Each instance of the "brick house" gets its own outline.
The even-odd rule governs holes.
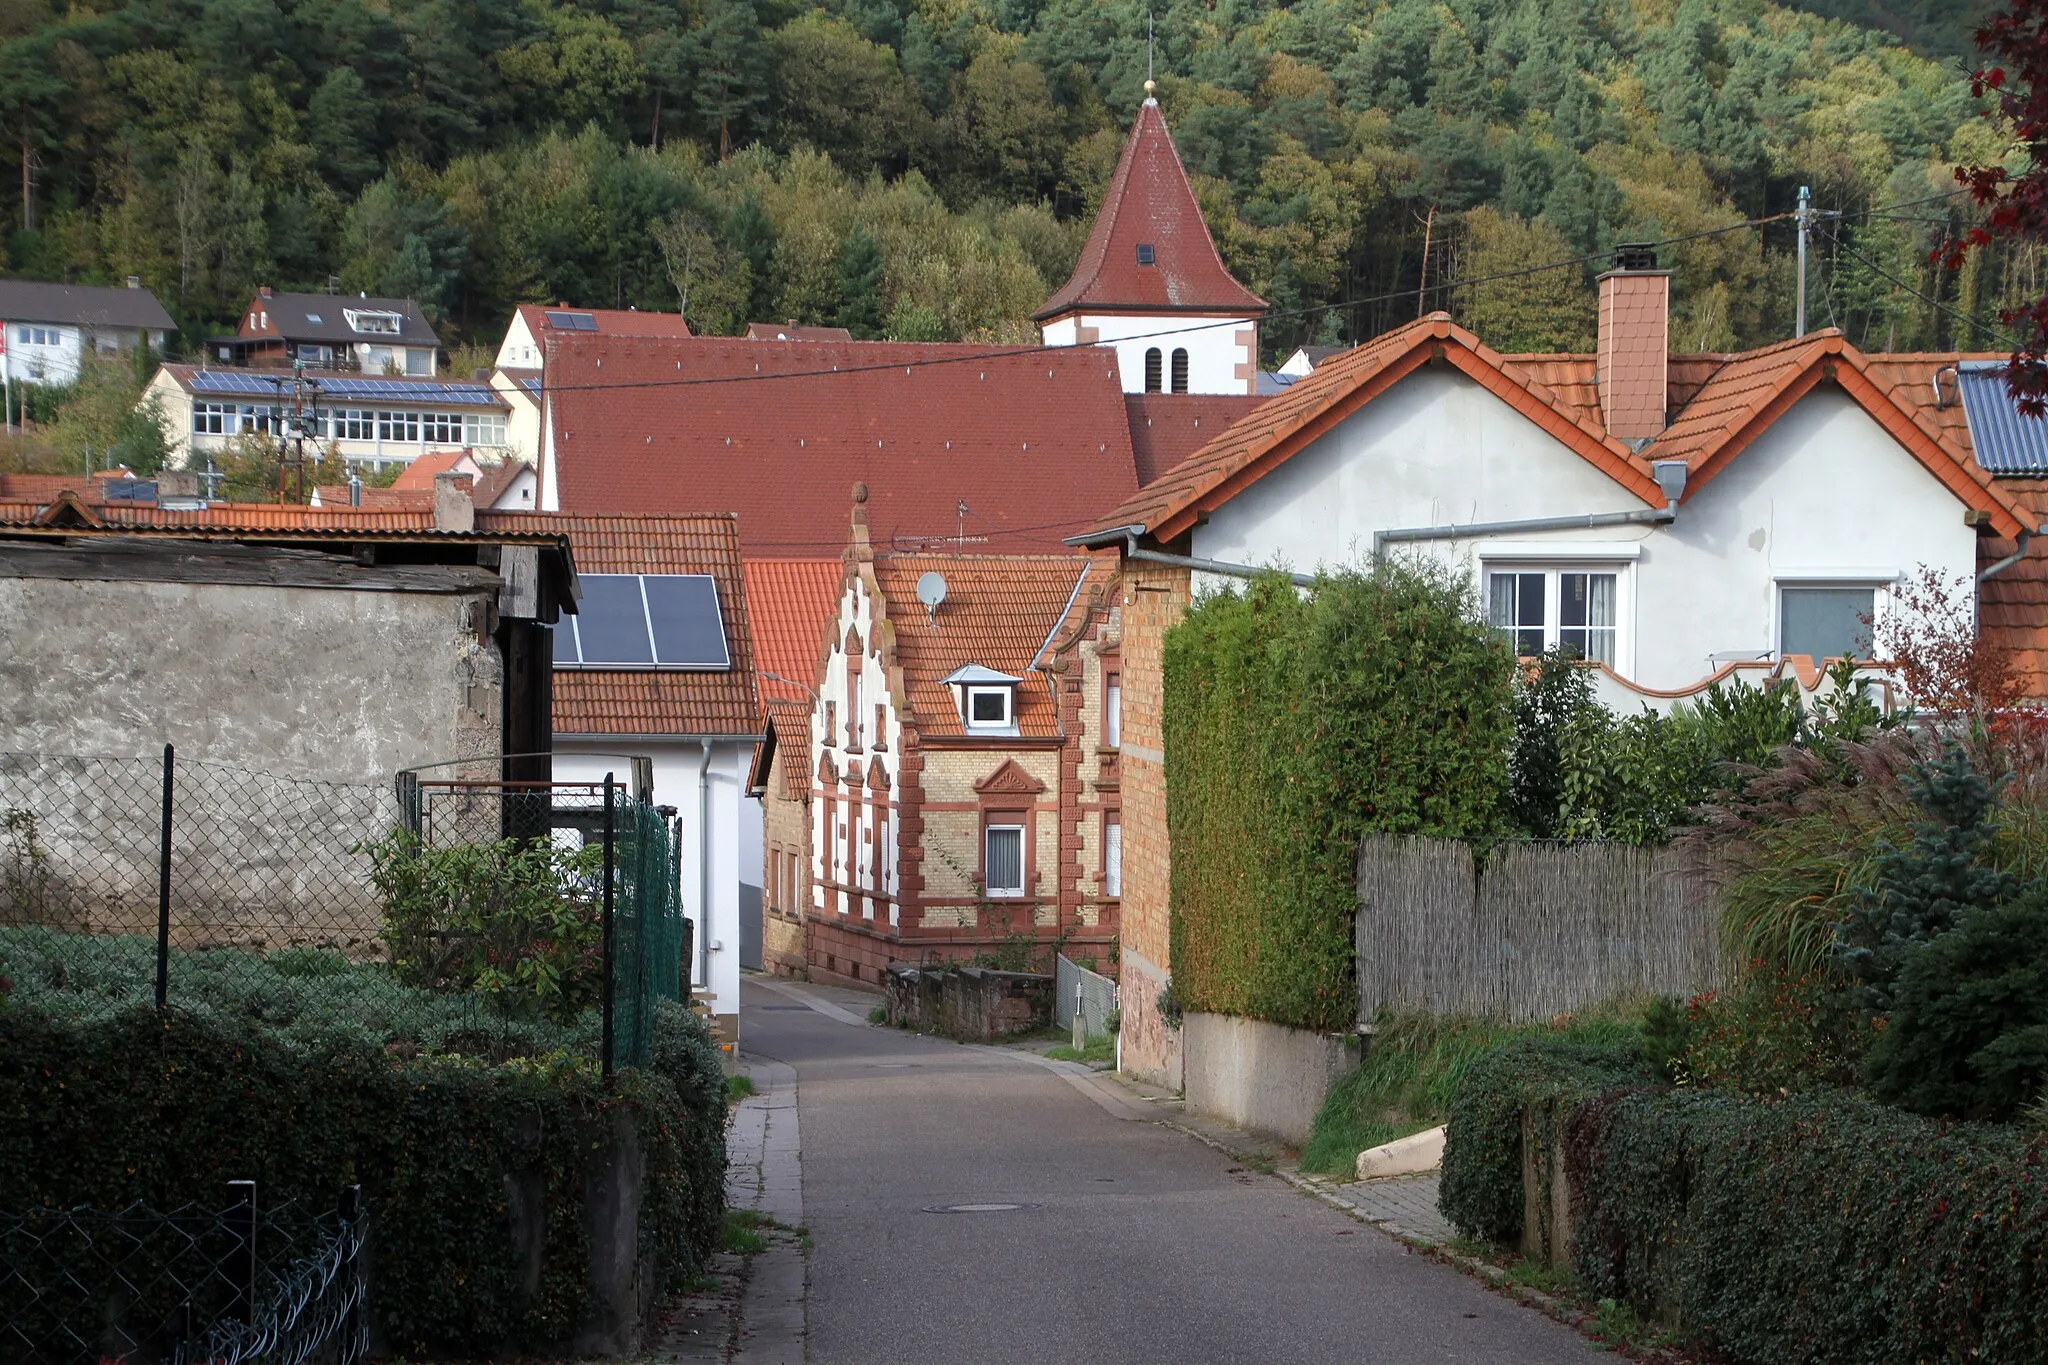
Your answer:
[[[837,611],[828,629],[808,710],[790,700],[771,704],[770,739],[756,763],[755,779],[786,852],[798,818],[806,818],[798,868],[785,867],[771,901],[802,900],[806,973],[814,979],[875,982],[889,961],[958,960],[1012,946],[1049,947],[1114,966],[1121,889],[1120,698],[1114,571],[1107,556],[878,553],[869,540],[864,487],[859,487]]]

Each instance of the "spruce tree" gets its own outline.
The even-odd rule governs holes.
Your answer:
[[[836,321],[857,339],[872,340],[881,337],[884,314],[883,286],[884,261],[879,247],[871,235],[857,226],[842,241],[837,264],[839,297]]]

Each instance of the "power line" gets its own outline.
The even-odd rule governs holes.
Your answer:
[[[1830,232],[1830,239],[1838,251],[1848,256],[1891,284],[1926,303],[1955,320],[1973,328],[1980,328],[2014,349],[2019,349],[2020,343],[1980,319],[1970,317],[1933,296],[1889,273],[1885,269],[1842,242],[1839,232]]]

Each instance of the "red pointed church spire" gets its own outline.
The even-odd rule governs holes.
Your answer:
[[[1218,254],[1148,80],[1146,94],[1073,275],[1032,317],[1041,322],[1080,310],[1157,313],[1190,312],[1247,315],[1264,310],[1268,305],[1232,276]]]

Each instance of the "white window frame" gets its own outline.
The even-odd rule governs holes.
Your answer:
[[[1014,688],[1008,685],[970,685],[965,688],[963,723],[967,729],[975,731],[1004,731],[1014,728]],[[1002,703],[1003,713],[1000,720],[984,720],[976,718],[975,705],[977,698],[990,695],[998,696]]]
[[[465,426],[462,414],[428,411],[419,414],[423,444],[438,446],[460,446],[464,444]]]
[[[1119,749],[1121,738],[1121,671],[1111,674],[1117,681],[1105,682],[1103,712],[1103,743],[1106,748]]]
[[[1487,619],[1491,620],[1492,575],[1499,574],[1541,574],[1544,578],[1544,650],[1556,649],[1560,639],[1562,598],[1561,575],[1578,573],[1614,575],[1615,581],[1615,650],[1611,670],[1624,678],[1633,676],[1635,665],[1635,631],[1634,552],[1626,557],[1587,554],[1585,546],[1559,546],[1571,558],[1531,553],[1533,546],[1512,546],[1513,554],[1504,554],[1485,546],[1480,553],[1480,580]]]
[[[1872,620],[1873,654],[1875,636],[1884,624],[1891,606],[1892,591],[1902,576],[1894,569],[1845,569],[1841,570],[1787,570],[1777,572],[1773,577],[1770,622],[1772,660],[1781,660],[1786,657],[1783,649],[1784,597],[1786,589],[1868,589],[1872,595]]]
[[[404,318],[401,314],[380,310],[344,309],[344,318],[353,332],[365,335],[394,336],[402,335]]]
[[[1027,869],[1026,826],[1020,823],[998,823],[991,821],[983,826],[982,868],[984,883],[984,893],[988,898],[1021,899],[1026,895]],[[999,887],[994,884],[990,871],[991,864],[990,849],[992,838],[998,833],[1014,834],[1017,841],[1017,883],[1013,886]]]
[[[501,413],[484,412],[463,414],[464,443],[471,447],[500,448],[506,445],[506,416]]]
[[[1103,859],[1102,894],[1105,899],[1121,899],[1122,824],[1119,811],[1104,812],[1102,827],[1104,844]]]

